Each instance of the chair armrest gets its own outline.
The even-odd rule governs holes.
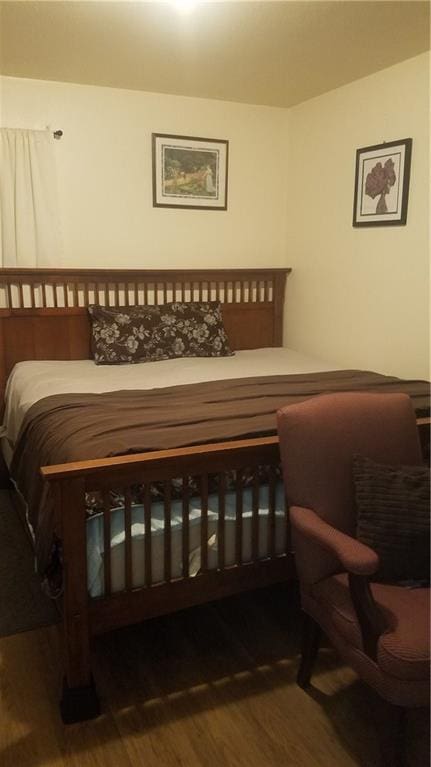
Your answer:
[[[368,581],[368,576],[376,572],[379,564],[378,555],[372,549],[327,523],[323,520],[311,509],[299,507],[290,507],[290,519],[292,527],[304,537],[328,551],[337,558],[343,567],[348,573],[350,595],[359,624],[365,653],[372,659],[376,659],[379,638],[386,627],[384,618],[378,606],[375,602]]]
[[[379,563],[378,555],[369,547],[335,528],[323,520],[311,509],[300,507],[290,507],[290,520],[293,527],[310,540],[336,556],[346,571],[356,575],[372,575],[378,569]]]

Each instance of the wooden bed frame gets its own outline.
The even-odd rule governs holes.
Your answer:
[[[61,711],[64,722],[77,721],[99,715],[99,705],[90,669],[90,640],[92,636],[151,617],[290,578],[294,571],[288,536],[287,515],[285,519],[285,543],[282,556],[275,553],[275,467],[279,462],[278,438],[270,437],[207,445],[41,468],[43,477],[51,486],[60,515],[63,552],[64,585],[63,604],[65,673]],[[281,346],[285,284],[289,269],[148,271],[144,270],[97,270],[1,269],[0,274],[0,348],[0,386],[2,401],[7,377],[15,363],[25,360],[50,359],[90,359],[90,325],[87,307],[92,303],[119,306],[151,303],[162,304],[170,301],[217,300],[221,302],[224,322],[232,348],[239,349]],[[123,489],[125,498],[125,590],[112,594],[110,557],[104,560],[105,597],[89,598],[87,586],[85,491],[100,490],[105,498],[112,487]],[[259,559],[258,481],[253,484],[252,561],[242,562],[242,479],[244,469],[264,465],[269,470],[269,492],[268,557]],[[131,485],[145,483],[144,517],[146,534],[141,544],[146,564],[146,586],[132,588]],[[151,582],[151,513],[149,484],[156,481],[164,482],[164,581],[157,584]],[[189,577],[189,502],[185,479],[198,476],[201,490],[201,568],[197,576]],[[170,479],[184,477],[182,541],[182,578],[172,579]],[[235,565],[225,566],[224,515],[225,511],[226,471],[236,471]],[[208,569],[208,474],[219,474],[218,565],[216,570]],[[106,499],[103,515],[105,550],[110,549],[110,509]]]

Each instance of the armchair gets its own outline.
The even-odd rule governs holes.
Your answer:
[[[278,427],[286,495],[290,510],[292,541],[300,583],[302,608],[306,617],[301,661],[297,681],[303,689],[309,684],[322,630],[344,660],[392,706],[399,736],[402,730],[401,723],[405,708],[429,705],[429,588],[410,589],[386,583],[370,583],[369,579],[378,569],[379,557],[373,550],[355,539],[356,519],[352,465],[353,454],[360,454],[380,463],[396,465],[419,465],[422,461],[415,416],[409,397],[403,394],[351,393],[323,395],[282,409],[278,413]],[[395,761],[402,763],[400,743]],[[384,753],[385,764],[389,764],[389,753]]]

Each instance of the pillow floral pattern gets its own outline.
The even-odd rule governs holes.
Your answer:
[[[135,363],[149,361],[156,361],[180,357],[219,357],[232,355],[222,319],[220,304],[216,302],[190,302],[188,303],[173,303],[156,306],[150,305],[135,307],[113,308],[95,305],[89,307],[92,323],[92,350],[94,359],[97,364]]]

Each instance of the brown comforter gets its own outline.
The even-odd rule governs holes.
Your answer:
[[[40,466],[198,444],[274,434],[276,430],[275,414],[278,408],[321,393],[351,391],[405,392],[410,395],[417,415],[428,415],[430,406],[428,382],[402,380],[370,372],[353,370],[306,374],[238,379],[179,386],[143,391],[130,390],[95,394],[62,394],[44,398],[31,407],[24,420],[12,461],[11,474],[28,503],[30,517],[36,536],[36,550],[42,560],[54,524],[52,510],[48,513],[41,504],[43,485],[39,471]],[[39,545],[41,535],[45,540],[45,545]]]

